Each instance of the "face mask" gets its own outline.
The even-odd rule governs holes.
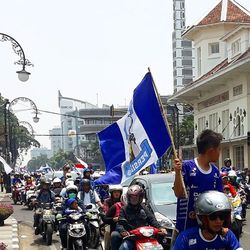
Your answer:
[[[76,198],[76,194],[75,193],[71,193],[67,196],[69,196],[69,198]]]

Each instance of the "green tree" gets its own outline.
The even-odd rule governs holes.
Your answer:
[[[73,153],[74,152],[64,152],[63,150],[59,150],[54,156],[49,159],[49,163],[48,164],[54,169],[58,170],[62,168],[65,164],[71,164],[69,165],[76,163],[76,159]]]
[[[180,136],[180,146],[193,144],[194,132],[194,118],[192,114],[190,115],[188,115],[184,116],[183,120],[180,125],[180,132],[179,130]]]
[[[7,129],[9,142],[9,149],[11,156],[12,163],[13,162],[15,162],[20,153],[25,152],[27,152],[31,147],[32,146],[36,147],[40,147],[40,143],[31,135],[26,127],[19,125],[19,122],[17,118],[13,113],[9,112],[7,112],[8,117],[6,117],[7,121],[8,121],[7,125]],[[5,115],[4,117],[5,109],[5,101],[3,97],[0,97],[0,146],[2,150],[3,154],[4,153],[6,152],[5,147]]]
[[[40,155],[40,156],[32,158],[28,163],[27,166],[29,171],[34,171],[38,170],[41,166],[45,166],[48,162],[49,164],[49,160],[47,156],[48,155]]]

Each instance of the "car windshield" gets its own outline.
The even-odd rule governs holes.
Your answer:
[[[177,202],[177,199],[174,194],[172,187],[173,187],[173,183],[152,183],[151,186],[152,186],[151,190],[152,194],[152,198],[155,205],[163,205],[172,204]]]

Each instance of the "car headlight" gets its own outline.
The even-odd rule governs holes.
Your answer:
[[[154,214],[157,220],[160,224],[161,227],[168,228],[174,228],[175,226],[171,219],[168,218],[158,212],[155,212]]]

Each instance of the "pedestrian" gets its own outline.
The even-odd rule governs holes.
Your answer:
[[[220,176],[220,172],[214,163],[218,161],[220,153],[220,144],[222,139],[222,135],[211,130],[207,129],[202,132],[198,136],[196,141],[198,153],[198,157],[194,158],[194,159],[181,162],[181,159],[175,159],[175,178],[173,190],[177,198],[177,205],[176,226],[175,237],[179,233],[188,228],[192,227],[197,226],[197,222],[194,209],[194,203],[200,194],[206,191],[211,190],[215,190],[223,192],[223,187],[222,180]],[[187,191],[187,198],[184,194],[184,190],[182,182],[183,177],[184,184]]]
[[[0,184],[1,192],[5,191],[4,190],[4,181],[3,174],[1,171],[0,176]]]

